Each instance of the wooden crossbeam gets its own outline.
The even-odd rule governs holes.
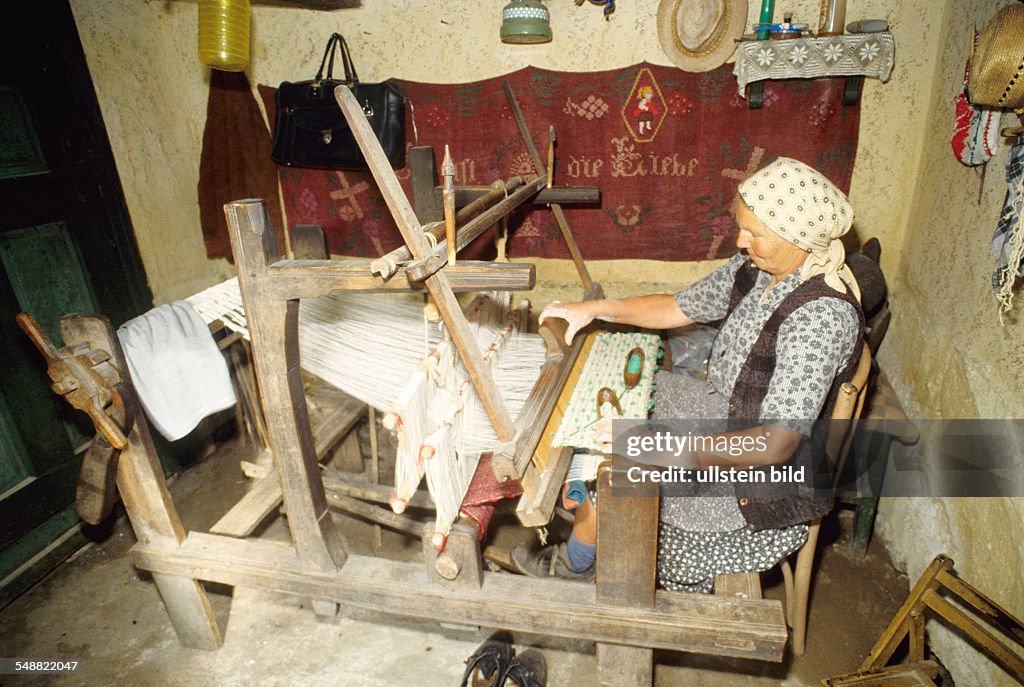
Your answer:
[[[402,268],[388,280],[370,274],[369,261],[281,260],[271,265],[268,272],[272,280],[267,283],[268,294],[280,299],[316,297],[337,291],[358,291],[363,293],[424,290],[423,277],[415,278]],[[454,292],[472,292],[484,290],[531,290],[535,282],[535,266],[527,263],[496,263],[481,261],[463,261],[445,272],[449,287]]]
[[[435,174],[431,147],[420,147],[412,150],[430,153],[429,165],[423,170],[423,161],[427,157],[421,152],[414,154],[410,151],[410,161],[414,201],[417,205],[417,218],[424,223],[423,230],[437,242],[445,241],[445,222],[432,220],[424,217],[424,213],[420,211],[419,205],[427,202],[423,197],[422,184],[434,183],[432,177],[424,181],[423,176]],[[523,185],[524,180],[517,176],[505,181],[498,181],[486,191],[458,210],[455,215],[457,225],[463,225],[480,213],[503,199]],[[400,264],[407,262],[413,257],[407,246],[402,245],[370,263],[371,272],[386,278],[390,277]],[[456,203],[458,206],[458,193],[456,192]]]
[[[515,430],[513,420],[476,343],[468,323],[454,295],[447,277],[442,271],[427,278],[425,284],[442,318],[500,442],[507,443],[512,440]],[[365,158],[396,224],[414,259],[419,260],[427,258],[432,252],[418,220],[358,102],[347,85],[335,88],[335,97]]]
[[[332,600],[350,606],[411,617],[616,644],[775,661],[781,660],[787,636],[780,601],[736,599],[659,591],[651,608],[641,608],[597,602],[595,586],[557,579],[539,579],[485,571],[482,585],[476,589],[452,589],[429,583],[422,563],[402,562],[351,554],[343,567],[336,572],[312,571],[302,566],[292,547],[281,543],[190,533],[180,548],[168,550],[136,544],[131,553],[135,566],[156,573],[191,576],[213,582]]]
[[[492,226],[502,217],[537,193],[545,183],[544,177],[536,177],[504,199],[497,203],[463,226],[458,228],[456,239],[456,247],[460,250],[477,238],[488,228]],[[409,263],[405,266],[406,272],[412,280],[421,281],[447,264],[447,240],[438,243],[437,247],[426,257]],[[512,263],[495,263],[499,264],[514,264]]]

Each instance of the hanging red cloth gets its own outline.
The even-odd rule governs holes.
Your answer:
[[[198,193],[201,223],[207,257],[233,259],[223,208],[226,203],[247,198],[260,198],[265,200],[271,221],[276,225],[279,250],[284,254],[284,234],[280,226],[282,220],[276,165],[270,160],[271,136],[244,72],[229,72],[211,70],[209,99],[201,154]]]

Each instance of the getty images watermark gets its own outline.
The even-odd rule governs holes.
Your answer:
[[[768,449],[768,437],[763,435],[755,436],[698,434],[688,431],[684,434],[678,434],[673,431],[645,426],[634,426],[619,440],[624,446],[621,454],[646,466],[636,465],[627,469],[626,477],[633,482],[684,483],[803,483],[807,477],[806,468],[787,465],[766,465],[762,470],[738,470],[714,466],[698,470],[693,458],[694,453],[710,453],[740,462],[761,464]],[[658,464],[659,468],[645,467]]]
[[[625,468],[628,483],[659,483],[663,493],[707,494],[699,485],[751,485],[740,489],[756,489],[758,493],[783,495],[796,493],[826,495],[958,497],[1024,497],[1024,419],[936,420],[912,420],[913,433],[907,430],[907,421],[861,421],[854,426],[844,464],[839,465],[825,452],[825,441],[812,441],[807,435],[823,438],[835,429],[846,435],[850,421],[837,428],[830,422],[806,423],[801,451],[810,444],[813,448],[799,459],[780,460],[774,455],[772,423],[728,420],[613,420],[612,452],[636,463]],[[720,467],[698,467],[694,454],[714,454]],[[736,426],[766,425],[766,433],[737,433]]]

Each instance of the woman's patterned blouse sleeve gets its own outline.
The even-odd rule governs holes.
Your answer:
[[[714,322],[721,319],[726,315],[735,275],[739,268],[747,259],[745,254],[741,253],[734,256],[725,264],[717,268],[707,275],[675,294],[676,304],[685,315],[697,322],[704,323]]]

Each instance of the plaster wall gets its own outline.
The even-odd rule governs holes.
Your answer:
[[[1003,140],[985,175],[956,161],[948,145],[953,123],[953,99],[960,90],[973,25],[982,30],[997,10],[1011,3],[994,0],[975,0],[945,3],[942,19],[932,29],[945,37],[932,57],[934,73],[930,97],[921,100],[919,160],[913,193],[902,203],[908,214],[902,221],[904,240],[896,271],[887,272],[894,284],[894,320],[883,348],[882,361],[912,418],[1024,418],[1024,383],[1021,372],[1024,355],[1019,344],[1023,330],[1020,298],[1001,324],[990,284],[994,261],[988,246],[1006,193],[1005,166],[1009,143]],[[1019,617],[1024,613],[1024,582],[1013,571],[1024,569],[1024,499],[947,499],[913,498],[883,500],[876,532],[880,530],[897,565],[915,579],[938,551],[952,556],[960,573]],[[958,684],[1016,684],[956,637],[931,623],[928,628],[936,650],[951,670]],[[1004,114],[1003,126],[1017,124],[1017,118]],[[927,459],[927,443],[919,447]]]
[[[225,261],[205,259],[195,193],[210,71],[197,61],[196,3],[189,0],[70,0],[112,144],[154,298],[159,303],[181,298],[229,276],[233,270]],[[656,3],[620,3],[610,21],[605,21],[598,6],[550,2],[555,39],[540,46],[508,46],[497,40],[501,8],[463,0],[416,2],[409,0],[377,0],[355,9],[324,11],[256,5],[252,13],[251,63],[247,71],[251,83],[271,84],[313,76],[328,33],[339,30],[349,39],[361,79],[372,82],[393,76],[422,81],[466,81],[496,76],[531,64],[549,69],[587,71],[612,69],[643,61],[671,65],[657,41]],[[892,211],[908,193],[912,155],[921,132],[914,128],[891,127],[888,122],[907,120],[901,108],[928,93],[920,76],[929,67],[922,57],[929,33],[919,25],[930,4],[923,0],[891,5],[880,0],[866,0],[850,10],[848,17],[887,17],[893,26],[898,48],[897,67],[888,85],[866,80],[862,130],[874,132],[861,147],[851,195],[859,210],[858,232],[865,237],[878,235],[889,249],[884,260],[895,265],[898,228]],[[612,263],[594,267],[595,276],[630,290],[632,282],[664,282],[665,265],[657,261]],[[714,263],[685,263],[673,266],[670,289],[708,271]],[[795,0],[787,5],[795,20],[816,24],[818,0]],[[540,282],[572,279],[565,265],[541,265]],[[758,8],[750,2],[749,23],[756,21]]]
[[[1006,188],[1001,182],[1005,145],[991,165],[978,201],[979,173],[960,165],[951,154],[952,99],[960,86],[972,22],[981,27],[1007,0],[849,0],[847,18],[886,18],[896,39],[896,67],[888,83],[865,81],[860,142],[851,192],[858,239],[880,237],[895,316],[880,357],[909,412],[916,417],[1021,417],[1024,413],[1018,316],[1001,327],[988,284],[992,263],[987,244]],[[196,2],[187,0],[70,0],[104,117],[150,284],[157,304],[179,299],[230,276],[235,269],[223,260],[206,260],[199,224],[196,190],[209,75],[196,56]],[[644,60],[670,65],[657,40],[656,2],[620,2],[609,22],[595,5],[549,1],[555,40],[541,46],[507,46],[497,40],[501,4],[453,0],[365,0],[361,8],[328,12],[259,5],[253,8],[250,84],[311,78],[328,34],[337,30],[348,37],[361,78],[369,82],[394,77],[426,81],[465,81],[494,76],[531,64],[548,69],[584,71],[617,68]],[[1018,615],[1024,615],[1024,587],[1009,571],[1023,569],[1021,502],[1006,500],[962,501],[921,499],[884,501],[879,526],[897,563],[915,577],[939,550],[952,554],[961,570]],[[710,270],[716,263],[664,263],[653,261],[609,261],[589,265],[594,276],[612,296],[673,290]],[[574,270],[568,261],[540,261],[535,302],[578,294]],[[962,649],[962,643],[941,634],[936,637],[944,658],[962,684],[996,684],[994,677],[976,678],[982,662]],[[816,24],[819,0],[791,0],[777,10],[793,10],[795,20]],[[748,23],[754,23],[760,2],[749,2]]]

